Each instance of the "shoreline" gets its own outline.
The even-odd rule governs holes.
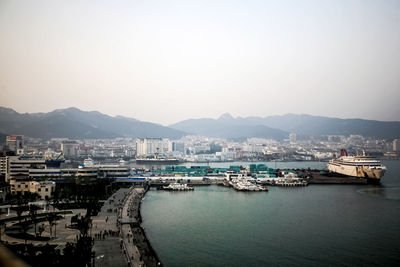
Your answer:
[[[157,265],[158,266],[163,266],[162,262],[161,261],[156,252],[151,244],[151,243],[146,234],[145,230],[142,226],[141,224],[142,224],[141,205],[143,200],[147,192],[148,192],[150,188],[148,185],[145,189],[145,191],[142,196],[139,202],[138,209],[138,221],[139,227],[141,230],[143,237],[143,241],[146,242],[149,249],[150,255],[151,256],[158,262]],[[132,229],[133,232],[133,227],[131,227]]]
[[[141,204],[144,197],[149,189],[149,185],[144,187],[140,187],[145,191],[142,193],[133,193],[135,194],[129,207],[128,215],[129,213],[136,221],[130,223],[129,229],[128,236],[127,235],[128,245],[132,240],[132,243],[134,250],[137,250],[138,254],[137,258],[132,258],[131,260],[128,256],[128,265],[132,266],[136,266],[136,264],[144,264],[144,266],[163,266],[156,252],[152,246],[150,241],[147,237],[146,233],[144,229],[141,225],[142,221],[141,208]],[[134,186],[129,190],[136,191]]]
[[[148,190],[148,187],[135,187],[131,186],[119,188],[104,204],[99,214],[92,219],[95,225],[94,236],[95,236],[93,250],[96,256],[96,264],[103,267],[114,266],[128,266],[132,267],[147,266],[163,266],[155,251],[152,247],[141,224],[142,220],[140,209],[142,200]]]

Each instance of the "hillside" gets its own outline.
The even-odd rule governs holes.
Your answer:
[[[272,139],[281,140],[288,137],[288,132],[279,129],[275,129],[265,125],[248,123],[235,119],[228,114],[224,114],[218,119],[190,119],[171,125],[169,127],[190,133],[213,137],[226,138],[251,138],[251,137]]]
[[[185,120],[169,126],[182,131],[208,136],[223,137],[240,137],[244,136],[251,137],[258,137],[279,139],[287,137],[288,133],[295,133],[301,135],[311,136],[324,135],[361,135],[371,137],[386,139],[400,138],[400,122],[396,121],[392,122],[358,119],[343,119],[318,116],[289,114],[279,116],[234,118],[228,114],[224,114],[218,119],[193,119]]]
[[[184,132],[157,124],[146,122],[120,116],[112,117],[96,111],[83,111],[76,108],[60,109],[47,113],[20,114],[11,109],[0,107],[0,133],[5,134],[19,134],[32,137],[53,138],[57,137],[76,138],[104,138],[127,137],[137,138],[144,137],[179,138],[185,135]]]

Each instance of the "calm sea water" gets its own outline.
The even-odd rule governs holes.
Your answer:
[[[317,266],[325,265],[332,266],[392,266],[400,263],[400,161],[385,161],[388,170],[380,185],[311,185],[307,187],[291,188],[270,187],[268,192],[259,192],[255,193],[237,192],[232,189],[216,186],[198,187],[192,192],[148,191],[142,204],[143,225],[150,241],[164,265],[171,266]],[[323,167],[324,163],[297,163],[277,163],[279,168],[306,167]],[[275,163],[269,163],[272,168]]]

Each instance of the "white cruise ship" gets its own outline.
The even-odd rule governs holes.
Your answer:
[[[346,150],[342,149],[341,152],[341,157],[330,160],[327,167],[329,171],[349,176],[378,180],[383,176],[386,170],[386,167],[382,165],[380,161],[371,157],[365,156],[348,156]]]

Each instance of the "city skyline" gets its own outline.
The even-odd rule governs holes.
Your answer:
[[[357,118],[388,121],[399,121],[400,77],[400,36],[400,1],[282,1],[278,3],[271,1],[252,1],[244,3],[239,1],[204,1],[188,3],[184,1],[119,1],[115,2],[103,1],[0,1],[0,82],[0,105],[11,108],[21,113],[47,112],[57,109],[76,107],[83,110],[96,110],[113,116],[119,115],[167,125],[189,118],[217,118],[225,112],[235,117],[282,115],[289,113],[344,118]]]

